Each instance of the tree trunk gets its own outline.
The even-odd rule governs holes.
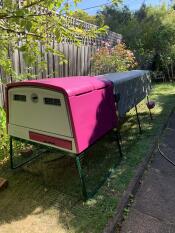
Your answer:
[[[168,78],[170,82],[171,80],[169,69],[168,65],[166,65],[168,74]]]
[[[171,63],[171,69],[172,79],[174,82],[174,76],[173,67],[173,63]]]

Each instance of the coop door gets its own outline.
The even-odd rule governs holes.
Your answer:
[[[39,130],[44,132],[48,132],[65,136],[72,137],[72,134],[68,109],[67,108],[66,100],[63,94],[58,92],[41,88],[35,87],[16,87],[18,88],[13,88],[9,90],[9,123],[12,124],[33,129]]]

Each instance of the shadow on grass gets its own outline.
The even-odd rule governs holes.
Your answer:
[[[150,122],[148,111],[144,105],[139,105],[138,109],[140,113],[143,134],[139,135],[134,111],[129,114],[128,121],[121,127],[122,141],[122,145],[124,153],[124,158],[120,164],[119,155],[115,138],[115,132],[111,132],[89,150],[87,151],[88,155],[83,161],[83,165],[89,190],[92,190],[96,184],[100,181],[105,172],[109,170],[114,163],[118,163],[118,167],[113,172],[111,176],[99,191],[94,198],[84,203],[80,200],[81,194],[79,180],[73,159],[68,157],[62,157],[62,153],[52,151],[47,153],[24,168],[12,171],[8,167],[8,163],[1,167],[0,174],[9,180],[9,188],[0,193],[0,224],[1,229],[7,225],[9,232],[19,232],[19,229],[29,229],[20,232],[29,232],[32,224],[32,232],[57,232],[96,233],[101,232],[108,220],[113,214],[119,200],[123,192],[132,178],[136,167],[144,157],[160,128],[174,106],[175,94],[168,93],[170,86],[165,92],[161,85],[156,88],[152,95],[152,99],[156,100],[157,107],[152,112],[154,120]],[[30,224],[25,226],[25,220],[29,218]]]

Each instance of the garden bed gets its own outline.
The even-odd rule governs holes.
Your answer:
[[[175,85],[171,84],[158,84],[154,88],[150,97],[156,101],[156,107],[153,112],[153,122],[150,121],[148,110],[145,106],[145,101],[139,104],[138,108],[141,118],[143,134],[139,135],[138,127],[134,110],[130,111],[127,116],[127,120],[121,128],[122,144],[124,155],[122,161],[120,161],[115,138],[115,132],[110,133],[106,137],[91,148],[87,153],[89,154],[83,162],[84,168],[87,174],[88,187],[91,191],[97,182],[99,182],[103,174],[108,171],[113,163],[117,163],[117,168],[112,170],[112,174],[95,196],[93,199],[89,200],[85,203],[80,199],[81,193],[79,182],[74,163],[71,158],[64,157],[60,153],[53,151],[45,153],[42,157],[21,169],[12,172],[8,167],[8,163],[4,162],[0,169],[0,175],[9,180],[9,187],[1,193],[0,208],[0,231],[17,233],[20,232],[31,232],[31,227],[33,233],[47,232],[56,233],[69,232],[84,233],[97,233],[102,232],[108,221],[112,217],[121,198],[123,193],[134,176],[136,169],[146,155],[154,141],[155,136],[161,128],[175,104]]]

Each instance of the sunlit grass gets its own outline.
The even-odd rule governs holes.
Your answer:
[[[79,181],[75,167],[74,161],[70,158],[66,158],[49,163],[47,161],[58,156],[54,151],[37,160],[23,170],[18,170],[12,173],[7,167],[1,167],[1,175],[9,179],[10,185],[8,189],[1,193],[0,208],[0,227],[11,223],[8,232],[18,233],[14,220],[20,225],[25,224],[26,217],[31,217],[32,232],[37,233],[43,232],[42,224],[44,218],[49,227],[47,232],[52,232],[52,225],[49,225],[52,220],[56,218],[57,220],[54,226],[64,230],[59,232],[78,233],[100,233],[109,219],[113,215],[117,205],[123,193],[134,176],[137,166],[146,156],[154,142],[154,138],[159,132],[171,111],[175,106],[175,84],[162,84],[154,86],[150,98],[156,101],[156,106],[152,112],[153,116],[153,121],[150,120],[148,110],[145,104],[145,100],[140,103],[138,107],[143,133],[140,136],[138,128],[134,109],[127,114],[127,120],[123,125],[121,129],[123,159],[120,160],[116,141],[115,132],[111,132],[89,150],[88,149],[87,155],[82,164],[86,175],[88,190],[93,190],[95,186],[101,179],[105,172],[112,171],[111,175],[96,195],[85,203],[80,200],[81,195]],[[40,213],[33,215],[39,209],[41,209]],[[112,168],[115,163],[117,168]]]

